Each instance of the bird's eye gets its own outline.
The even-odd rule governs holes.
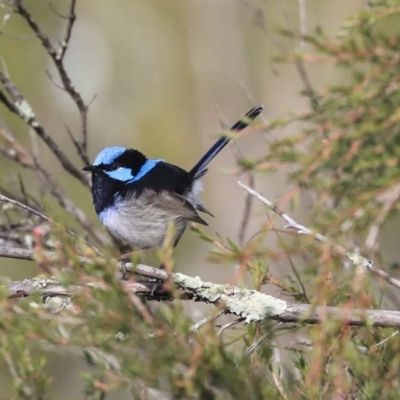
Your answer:
[[[110,170],[115,170],[119,168],[121,166],[117,163],[112,163],[110,167]]]

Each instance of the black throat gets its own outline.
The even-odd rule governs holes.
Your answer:
[[[94,207],[97,214],[101,213],[103,211],[108,207],[113,205],[114,203],[115,194],[119,192],[124,186],[123,182],[118,181],[113,179],[109,177],[104,173],[99,171],[93,171],[92,176],[92,186],[91,190],[92,194]]]

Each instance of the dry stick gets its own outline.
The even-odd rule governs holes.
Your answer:
[[[244,242],[246,230],[248,226],[250,220],[250,216],[252,209],[253,201],[252,203],[252,198],[254,198],[249,193],[245,200],[244,210],[243,211],[242,220],[240,224],[239,235],[238,234],[239,240],[239,245],[242,246]],[[254,186],[254,178],[253,174],[249,173],[249,184],[250,186]]]
[[[199,277],[192,277],[179,273],[173,273],[168,276],[168,272],[144,265],[136,265],[128,264],[128,268],[141,275],[155,277],[164,281],[171,278],[180,291],[185,295],[184,299],[191,299],[213,304],[220,308],[223,306],[224,313],[235,315],[240,318],[246,323],[263,321],[269,319],[287,323],[292,322],[313,324],[319,323],[327,318],[349,325],[361,326],[370,325],[385,327],[400,327],[400,312],[385,310],[352,310],[333,307],[314,306],[309,304],[294,304],[254,290],[250,290],[224,284],[217,284],[202,281]],[[8,287],[8,294],[9,298],[25,297],[30,295],[37,294],[48,297],[55,296],[66,296],[70,297],[84,288],[84,286],[77,286],[67,289],[55,280],[35,278],[11,283]],[[120,282],[126,289],[132,293],[145,296],[151,299],[164,299],[166,295],[162,288],[155,288],[152,281],[149,286],[142,282],[128,282]],[[0,246],[0,257],[7,257],[33,260],[34,252],[29,250],[10,248]],[[58,261],[55,253],[44,253],[50,261]],[[98,283],[85,284],[85,287],[101,288],[106,286]],[[81,257],[82,263],[91,261]]]
[[[296,50],[300,53],[304,51],[304,40],[306,33],[306,13],[305,4],[304,0],[298,0],[299,6],[299,15],[300,31],[299,35],[296,35],[293,28],[290,23],[290,18],[285,7],[284,11],[284,15],[288,26],[288,30],[292,32],[292,36]],[[296,54],[295,65],[301,80],[303,83],[305,90],[305,95],[309,97],[314,108],[318,103],[318,99],[303,63],[301,56],[301,54]],[[299,38],[299,42],[295,41]]]
[[[51,219],[40,212],[24,204],[0,194],[0,201],[7,202],[25,210],[27,212],[37,216],[42,219],[52,223],[54,223]]]
[[[43,187],[57,200],[60,205],[80,223],[82,227],[100,243],[105,243],[109,242],[108,236],[102,232],[95,228],[94,224],[88,219],[84,212],[71,201],[65,194],[58,182],[54,180],[48,172],[16,139],[4,129],[0,129],[0,135],[9,145],[13,151],[11,152],[4,149],[0,149],[0,152],[5,156],[18,163],[25,168],[32,169],[43,183]]]
[[[225,314],[225,310],[221,310],[217,312],[217,314],[211,316],[205,317],[201,320],[195,324],[190,328],[191,331],[196,332],[200,330],[200,328],[207,324],[215,321],[220,317]]]
[[[10,3],[14,6],[15,10],[27,23],[39,39],[45,49],[52,59],[58,71],[65,90],[75,102],[80,112],[82,124],[82,133],[83,137],[81,149],[78,153],[84,162],[88,163],[86,152],[87,138],[87,107],[83,101],[81,95],[77,92],[64,68],[63,63],[64,56],[70,39],[73,26],[75,19],[75,12],[76,0],[71,0],[67,26],[65,35],[59,51],[53,47],[49,39],[40,28],[25,7],[21,0],[11,0]],[[4,90],[0,90],[0,101],[12,112],[17,114],[46,144],[55,155],[65,170],[89,188],[89,178],[77,168],[75,166],[38,121],[30,105],[16,86],[6,74],[0,71],[0,82],[3,84]],[[87,231],[91,234],[100,242],[107,241],[107,237],[103,234],[95,229],[82,211],[77,207],[66,197],[61,189],[51,178],[47,172],[43,168],[39,169],[36,164],[34,169],[41,171],[39,175],[49,188],[52,194],[64,208],[76,218]],[[35,159],[34,164],[39,163]]]
[[[128,271],[132,271],[143,276],[163,281],[166,281],[169,277],[167,272],[164,270],[155,268],[141,264],[135,265],[131,263],[127,263],[122,267],[120,262],[116,263],[116,267],[123,268]],[[5,246],[0,246],[0,257],[24,260],[35,261],[35,252],[29,249],[17,248]],[[45,252],[47,251],[39,253],[50,261],[56,260],[56,254],[52,252]],[[79,257],[79,261],[83,263],[88,263],[92,261],[86,257]]]
[[[10,101],[4,93],[0,90],[0,101],[9,108],[9,110],[19,115],[44,141],[57,157],[65,169],[80,180],[86,186],[88,186],[88,182],[79,169],[78,171],[58,146],[37,121],[33,112],[29,105],[9,79],[0,71],[0,79],[9,95],[13,98],[14,103]],[[74,215],[79,222],[100,242],[104,240],[105,236],[98,233],[94,228],[83,212],[70,201],[62,192],[61,188],[50,178],[49,174],[34,161],[37,171],[35,172],[40,172],[40,176],[46,180],[53,195],[66,210]]]
[[[297,234],[312,235],[317,241],[324,242],[329,241],[326,237],[318,232],[314,232],[308,228],[298,223],[287,214],[281,210],[270,201],[248,186],[240,181],[238,181],[238,184],[277,214],[289,224],[284,227],[297,230]],[[358,254],[350,252],[338,245],[334,244],[335,251],[344,256],[349,260],[357,267],[363,267],[382,278],[395,287],[400,288],[400,280],[394,278],[384,271],[376,268],[372,260],[369,260]]]
[[[42,45],[51,58],[57,70],[64,88],[76,105],[81,117],[81,123],[82,139],[80,156],[85,164],[89,163],[87,156],[87,115],[88,107],[85,103],[81,95],[75,88],[71,80],[64,67],[63,62],[66,51],[70,40],[73,27],[76,18],[75,14],[76,0],[71,0],[70,4],[67,28],[59,49],[56,49],[26,8],[22,0],[12,0],[12,3],[15,7],[16,11],[26,22],[39,39]]]
[[[0,201],[9,203],[14,205],[28,212],[29,213],[34,215],[58,227],[65,229],[67,233],[81,240],[88,246],[93,249],[97,254],[102,255],[99,249],[79,236],[78,234],[71,230],[64,227],[42,213],[18,201],[5,196],[0,194]]]
[[[12,112],[16,114],[40,137],[57,158],[65,170],[67,171],[84,185],[88,187],[89,185],[87,178],[69,159],[37,119],[29,103],[28,102],[10,79],[0,70],[0,82],[3,84],[4,88],[11,100],[6,95],[3,91],[0,91],[0,101]]]

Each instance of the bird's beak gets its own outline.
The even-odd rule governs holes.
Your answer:
[[[93,172],[96,168],[96,166],[90,165],[86,166],[81,170],[87,171],[91,171]]]

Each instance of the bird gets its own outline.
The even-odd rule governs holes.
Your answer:
[[[222,136],[205,154],[189,172],[162,159],[149,159],[138,150],[119,146],[107,147],[100,151],[94,160],[93,164],[85,166],[83,171],[90,171],[92,181],[91,192],[95,210],[101,222],[117,240],[132,249],[139,250],[161,247],[166,237],[169,223],[175,224],[174,230],[173,247],[177,245],[182,235],[190,222],[194,222],[203,225],[209,225],[197,212],[213,215],[204,207],[199,195],[202,190],[201,178],[209,171],[206,167],[209,163],[230,141],[229,136]],[[242,118],[231,127],[229,131],[241,131],[263,111],[263,105],[253,108]]]

